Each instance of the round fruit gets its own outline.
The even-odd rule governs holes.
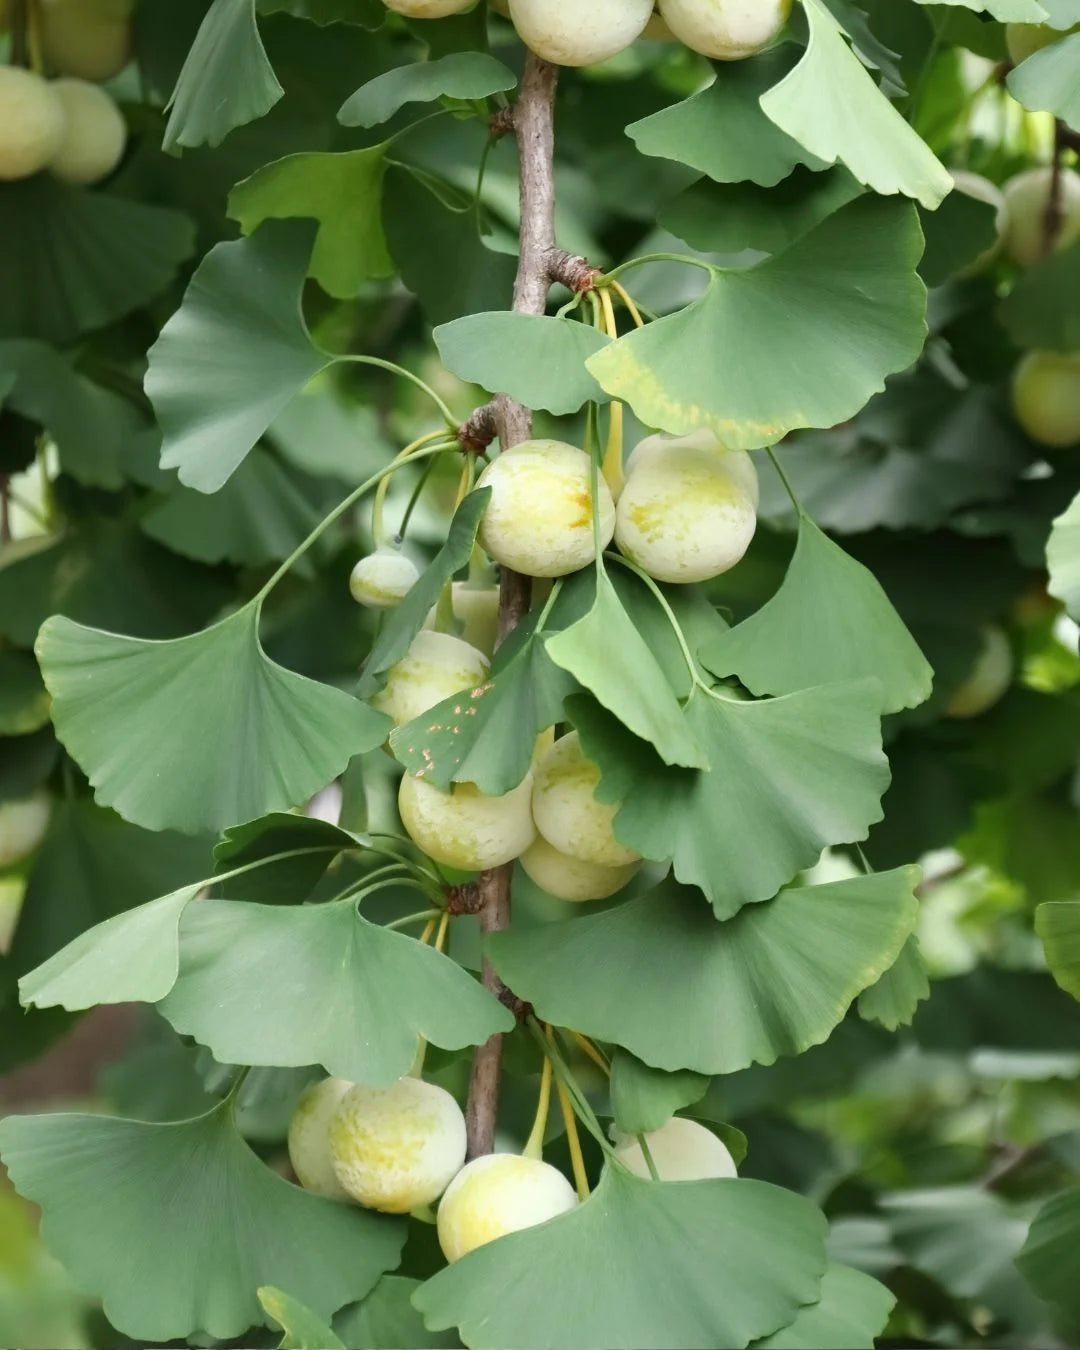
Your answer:
[[[756,468],[750,455],[743,451],[731,451],[710,428],[700,428],[686,435],[678,437],[663,433],[656,433],[644,438],[634,447],[626,461],[624,470],[627,475],[650,462],[659,460],[673,448],[687,448],[709,452],[719,457],[726,471],[736,479],[750,498],[756,510],[759,503],[760,486]]]
[[[757,485],[755,468],[746,453],[727,451],[706,443],[706,437],[699,434],[683,438],[655,437],[638,447],[628,461],[626,481],[617,506],[615,538],[622,553],[659,581],[689,583],[710,579],[730,569],[744,556],[756,530]]]
[[[92,81],[103,81],[118,73],[128,62],[131,56],[130,12],[132,7],[128,0],[41,0],[42,40],[44,52],[49,64],[64,74]]]
[[[484,796],[474,784],[458,783],[447,793],[415,776],[405,775],[401,781],[398,798],[399,812],[405,828],[412,839],[429,857],[447,866],[466,871],[483,871],[514,860],[530,846],[536,835],[530,807],[532,774],[507,794],[498,797]]]
[[[329,1133],[331,1124],[343,1099],[354,1085],[346,1079],[329,1077],[309,1087],[301,1096],[290,1122],[288,1133],[288,1152],[293,1169],[303,1188],[328,1198],[345,1199],[347,1194],[337,1178],[331,1158]]]
[[[1078,25],[1063,32],[1045,24],[1017,23],[1008,23],[1005,32],[1006,43],[1010,59],[1016,65],[1020,64],[1032,55],[1067,35],[1080,29]]]
[[[675,1116],[659,1129],[644,1136],[660,1180],[673,1182],[736,1177],[737,1170],[731,1154],[723,1142],[705,1126],[693,1120]],[[616,1156],[632,1173],[645,1178],[653,1177],[637,1138],[620,1135],[616,1143]]]
[[[492,495],[479,530],[481,547],[496,561],[516,571],[535,577],[556,577],[579,570],[594,561],[596,555],[593,532],[590,459],[582,450],[555,440],[528,441],[502,453],[481,475],[477,487],[490,487]],[[615,507],[604,477],[598,474],[600,546],[606,548],[615,530]]]
[[[0,71],[0,180],[16,180],[35,174],[47,166],[59,149],[65,135],[65,118],[62,104],[48,83],[37,74],[15,66],[1,66]]]
[[[538,761],[535,768],[532,801],[533,818],[540,833],[554,848],[570,857],[607,868],[624,867],[639,860],[639,854],[621,844],[615,837],[612,822],[619,807],[600,803],[593,794],[600,781],[600,769],[582,752],[578,732],[573,732],[557,740]]]
[[[563,66],[585,66],[606,60],[629,46],[643,31],[652,13],[652,0],[588,0],[588,4],[570,3],[565,0],[510,0],[510,13],[521,40],[533,51],[544,59]]]
[[[100,181],[113,172],[123,156],[127,135],[126,125],[118,107],[111,97],[98,85],[74,78],[61,78],[51,85],[64,110],[66,125],[61,145],[49,165],[51,172],[62,181],[78,184],[90,184]]]
[[[950,171],[956,190],[964,195],[992,206],[995,211],[995,226],[997,237],[994,243],[980,254],[960,272],[960,276],[972,276],[984,270],[996,257],[1000,251],[1008,228],[1008,213],[1005,198],[1000,188],[982,175],[959,169]]]
[[[1007,212],[1006,252],[1015,262],[1024,267],[1032,266],[1045,256],[1046,218],[1052,183],[1052,170],[1048,165],[1021,172],[1006,182],[1003,189]],[[1080,237],[1080,174],[1066,168],[1060,172],[1060,193],[1062,209],[1062,221],[1055,238],[1054,251],[1059,251]]]
[[[419,578],[419,572],[414,563],[397,549],[384,548],[360,559],[354,567],[350,576],[350,590],[354,599],[363,606],[378,610],[392,609],[402,601]]]
[[[333,1167],[339,1183],[351,1198],[370,1208],[390,1213],[406,1213],[437,1200],[465,1162],[467,1140],[464,1116],[455,1099],[442,1088],[413,1077],[403,1077],[387,1089],[356,1085],[345,1095],[330,1125],[329,1146]]]
[[[471,7],[475,0],[383,0],[390,10],[409,17],[423,19],[436,19],[459,13]]]
[[[583,902],[604,899],[617,892],[631,879],[638,869],[637,862],[618,867],[609,867],[579,860],[557,850],[540,836],[520,858],[521,865],[531,880],[551,895],[566,901]]]
[[[712,58],[724,60],[738,60],[753,55],[771,42],[784,26],[791,12],[792,0],[658,0],[658,7],[671,32],[688,47]]]
[[[493,1154],[476,1158],[460,1171],[448,1188],[440,1204],[437,1217],[438,1239],[448,1262],[454,1262],[480,1246],[511,1233],[543,1223],[575,1208],[578,1202],[575,1190],[557,1169],[539,1160],[513,1154]]]
[[[489,657],[493,654],[497,639],[500,592],[498,587],[476,587],[467,582],[454,582],[452,586],[452,605],[454,617],[463,625],[463,640]]]
[[[21,799],[0,803],[0,868],[5,868],[19,861],[38,847],[46,833],[51,809],[51,800],[47,792],[41,791]]]
[[[1023,357],[1014,371],[1012,387],[1013,409],[1018,422],[1031,438],[1048,447],[1063,448],[1080,442],[1080,353],[1062,353],[1050,351],[1031,351]]]
[[[397,726],[410,721],[454,694],[471,690],[486,682],[491,665],[483,653],[453,635],[423,629],[414,638],[405,656],[390,669],[384,689],[371,699],[372,706],[391,717]]]
[[[947,707],[948,715],[955,718],[970,718],[982,714],[998,702],[1010,685],[1014,669],[1014,661],[1010,644],[1004,631],[996,625],[989,625],[983,631],[982,644],[973,667],[963,684],[954,693]]]

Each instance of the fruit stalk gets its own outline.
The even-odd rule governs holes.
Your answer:
[[[1060,119],[1055,122],[1055,135],[1051,184],[1044,222],[1043,253],[1047,258],[1053,253],[1057,239],[1065,220],[1065,208],[1063,196],[1063,154],[1065,143],[1062,137],[1063,124]]]

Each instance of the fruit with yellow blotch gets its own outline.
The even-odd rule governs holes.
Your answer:
[[[641,855],[620,843],[613,832],[613,822],[618,807],[599,802],[594,793],[600,781],[600,770],[582,751],[578,732],[572,732],[560,738],[539,758],[535,766],[532,799],[533,818],[542,837],[559,852],[584,862],[607,868],[622,868],[638,861]]]
[[[437,1217],[437,1232],[441,1248],[448,1261],[453,1263],[477,1248],[508,1234],[546,1222],[575,1208],[578,1202],[574,1188],[556,1168],[537,1159],[513,1154],[490,1154],[475,1159],[462,1169],[450,1184],[439,1206]]]
[[[1050,448],[1062,449],[1080,442],[1080,352],[1065,353],[1053,351],[1036,350],[1027,353],[1016,366],[1012,382],[1012,400],[1014,413],[1019,424],[1032,439]]]
[[[484,654],[461,639],[449,634],[424,629],[417,633],[405,655],[389,670],[384,688],[371,699],[372,707],[390,717],[399,726],[418,717],[437,704],[457,693],[466,693],[484,684],[488,678],[490,663]]]
[[[352,570],[349,583],[352,596],[362,606],[377,610],[386,610],[396,607],[406,596],[419,578],[419,571],[412,560],[395,548],[385,547],[360,559]]]
[[[355,1084],[345,1079],[330,1077],[308,1087],[301,1096],[290,1121],[287,1140],[290,1161],[298,1179],[305,1189],[330,1199],[346,1199],[347,1194],[336,1177],[330,1152],[330,1127],[342,1101]]]
[[[506,794],[494,797],[485,795],[472,783],[457,783],[448,793],[418,777],[407,774],[401,780],[398,797],[399,814],[409,836],[430,857],[443,865],[465,871],[482,871],[505,864],[521,856],[532,843],[536,832],[531,812],[532,776],[528,774],[523,782]]]

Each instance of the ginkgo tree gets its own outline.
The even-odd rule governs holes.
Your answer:
[[[0,1159],[78,1295],[139,1343],[378,1347],[872,1347],[880,1336],[938,1344],[1066,1344],[1079,1328],[1080,1111],[1046,1084],[1080,1074],[1080,852],[1076,843],[1080,691],[1080,0],[106,0],[6,0],[0,111],[0,877],[14,899],[10,940],[0,922],[0,1071],[48,1053],[89,1010],[124,1004],[141,1033],[89,1109],[11,1112],[0,1124]],[[829,1115],[817,1098],[872,1074],[918,1075],[947,1060],[969,1093],[913,1162],[861,1097]],[[981,913],[978,939],[936,899],[959,876]],[[1003,1125],[983,1080],[1036,1084]]]

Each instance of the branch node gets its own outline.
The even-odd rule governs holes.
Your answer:
[[[446,909],[448,913],[454,916],[479,913],[484,906],[485,901],[483,893],[478,883],[473,882],[461,885],[449,887],[446,894]]]
[[[497,431],[495,418],[496,412],[494,403],[488,403],[476,409],[458,429],[457,438],[463,452],[478,454],[486,450],[497,437]]]
[[[603,276],[602,270],[593,266],[583,257],[571,254],[561,249],[554,248],[549,251],[548,266],[548,273],[550,280],[561,284],[576,294],[583,294],[594,290],[599,280]]]
[[[515,132],[515,124],[514,109],[512,105],[507,105],[498,109],[488,120],[488,127],[491,138],[496,141],[504,136]]]

